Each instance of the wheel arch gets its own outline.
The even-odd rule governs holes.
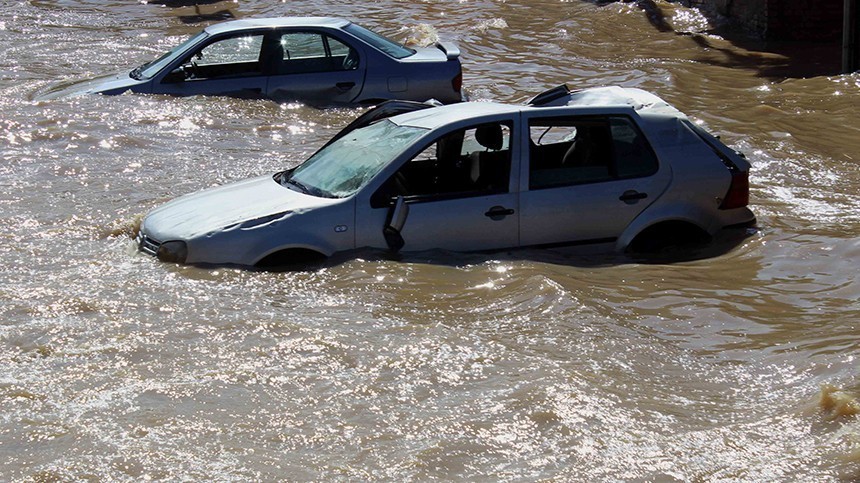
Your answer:
[[[284,246],[271,250],[254,262],[254,266],[258,268],[274,268],[283,266],[296,265],[307,263],[313,263],[321,261],[331,256],[331,254],[317,247],[297,245],[291,246]]]
[[[700,239],[713,236],[720,227],[719,221],[713,215],[709,215],[704,208],[693,205],[676,205],[676,206],[655,214],[652,209],[650,216],[637,218],[626,228],[616,243],[616,250],[621,251],[628,251],[634,242],[640,243],[643,237],[666,235],[686,236]],[[645,213],[649,213],[647,209]]]
[[[711,234],[692,221],[675,219],[677,220],[666,220],[652,224],[637,233],[628,244],[624,247],[626,251],[637,253],[658,251],[669,246],[681,245],[704,242],[711,239]]]

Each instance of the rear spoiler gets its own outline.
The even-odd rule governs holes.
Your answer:
[[[460,51],[458,46],[451,42],[446,42],[440,41],[436,42],[435,46],[445,53],[449,61],[458,59],[460,55]]]
[[[551,102],[568,95],[572,92],[566,84],[563,84],[547,90],[537,95],[526,101],[526,105],[537,106],[545,105]]]

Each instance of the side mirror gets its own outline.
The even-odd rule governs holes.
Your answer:
[[[395,202],[390,209],[387,218],[386,223],[383,229],[383,234],[390,251],[397,252],[402,249],[405,244],[401,231],[405,223],[409,210],[408,206],[405,202],[403,196],[398,196]]]
[[[188,73],[183,66],[172,71],[165,76],[163,80],[164,83],[174,83],[181,82],[185,80],[189,77]]]

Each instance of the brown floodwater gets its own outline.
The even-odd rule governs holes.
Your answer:
[[[0,369],[0,481],[175,480],[787,481],[840,481],[860,478],[860,346],[860,283],[860,75],[835,75],[832,47],[762,44],[720,30],[698,11],[659,1],[650,13],[631,3],[533,0],[397,1],[361,2],[248,0],[181,7],[113,0],[18,0],[0,2]],[[531,250],[485,254],[409,253],[397,260],[364,251],[339,258],[314,271],[276,273],[170,265],[137,253],[129,235],[145,212],[178,195],[296,165],[361,111],[354,109],[317,110],[300,105],[221,98],[174,98],[134,95],[32,101],[34,94],[54,83],[127,69],[151,60],[215,18],[327,14],[349,18],[398,39],[423,44],[439,39],[456,41],[463,51],[465,84],[475,99],[518,102],[559,83],[582,87],[616,84],[654,91],[747,155],[753,165],[751,201],[759,226],[677,260],[643,260]]]

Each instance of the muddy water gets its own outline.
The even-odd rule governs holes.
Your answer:
[[[758,44],[709,33],[708,20],[696,11],[659,1],[650,17],[634,4],[542,1],[374,2],[351,6],[325,1],[219,3],[180,8],[105,0],[0,1],[0,298],[0,480],[429,480],[822,481],[860,478],[860,424],[857,420],[860,233],[860,76],[827,74],[831,52]],[[480,255],[437,253],[409,255],[398,261],[360,252],[312,272],[271,273],[172,266],[136,253],[128,235],[144,212],[177,195],[295,165],[358,113],[349,109],[322,111],[300,106],[215,98],[178,99],[130,95],[33,102],[32,95],[49,84],[139,65],[201,28],[192,17],[288,15],[346,16],[403,41],[455,40],[462,47],[467,87],[475,98],[519,102],[554,84],[639,86],[654,91],[715,131],[753,161],[752,200],[760,227],[702,257],[656,262],[533,251]]]

